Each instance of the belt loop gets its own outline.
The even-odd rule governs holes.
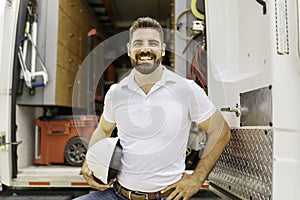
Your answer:
[[[121,186],[122,185],[118,184],[117,180],[113,185],[116,191],[116,194],[121,194]]]
[[[145,200],[149,200],[149,194],[147,192],[145,195]]]
[[[128,191],[128,196],[129,200],[131,200],[131,195],[132,191]]]
[[[121,185],[118,186],[120,187],[117,187],[119,193],[121,193]]]
[[[156,199],[159,200],[160,198],[158,192],[156,192],[155,195],[156,195]]]

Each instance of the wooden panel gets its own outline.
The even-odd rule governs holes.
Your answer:
[[[96,20],[90,15],[81,0],[60,0],[59,5],[59,18],[58,33],[57,62],[56,85],[56,95],[55,99],[56,105],[63,106],[72,106],[72,96],[73,84],[75,80],[79,65],[86,59],[88,48],[88,38],[87,33],[93,28],[99,27]],[[78,96],[85,97],[86,89],[86,83],[81,84],[82,90]],[[80,106],[78,107],[86,106],[86,99],[84,98],[80,102]]]
[[[87,41],[84,37],[88,32],[90,28],[90,26],[89,22],[91,17],[88,13],[81,0],[64,0],[60,2],[60,9],[69,19],[69,20],[73,22],[73,24],[79,27],[78,38],[80,42],[78,46],[78,51],[77,55],[83,59],[86,55],[87,50],[86,49],[86,45]],[[63,21],[60,23],[64,23]]]
[[[83,34],[83,32],[81,38],[82,38],[81,53],[81,61],[82,61],[87,57],[88,53],[88,38],[87,34]]]
[[[85,27],[89,19],[89,16],[87,11],[81,0],[61,0],[59,5],[61,9],[65,12],[74,23],[81,27]]]
[[[61,67],[62,66],[57,66],[57,70],[56,79],[57,83],[56,92],[56,105],[63,106],[71,106],[72,104],[72,93],[74,82],[76,75],[76,74]]]
[[[62,9],[59,9],[59,20],[58,37],[58,41],[66,47],[75,54],[78,55],[79,55],[80,49],[80,45],[81,41],[80,36],[80,27],[79,27],[75,24],[73,22],[66,14]]]
[[[68,49],[64,46],[62,44],[58,43],[57,56],[57,65],[76,74],[78,70],[79,66],[81,63],[81,58],[73,53]]]

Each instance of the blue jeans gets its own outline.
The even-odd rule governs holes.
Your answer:
[[[110,188],[104,191],[96,191],[79,197],[73,200],[128,200],[128,198],[127,198],[121,194],[113,188]],[[158,200],[163,200],[167,199],[167,196],[159,198],[156,199]]]

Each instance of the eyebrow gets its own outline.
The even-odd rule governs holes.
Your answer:
[[[151,39],[148,41],[153,43],[154,41],[154,43],[158,43],[159,45],[160,41],[153,39]],[[132,41],[132,43],[136,43],[143,42],[143,40],[139,39]]]
[[[157,40],[149,40],[149,42],[154,42],[159,44],[161,42]]]
[[[143,40],[137,39],[138,40],[133,40],[132,43],[143,42]]]

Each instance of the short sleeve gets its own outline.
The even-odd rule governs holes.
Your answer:
[[[215,113],[216,109],[212,102],[211,102],[203,89],[193,81],[189,80],[189,85],[192,91],[191,92],[191,97],[189,101],[189,109],[190,117],[193,122],[200,123],[206,120],[210,117]]]
[[[103,116],[105,119],[105,120],[111,123],[115,123],[113,111],[112,99],[113,95],[114,87],[115,89],[116,85],[112,85],[106,94],[104,100]]]

